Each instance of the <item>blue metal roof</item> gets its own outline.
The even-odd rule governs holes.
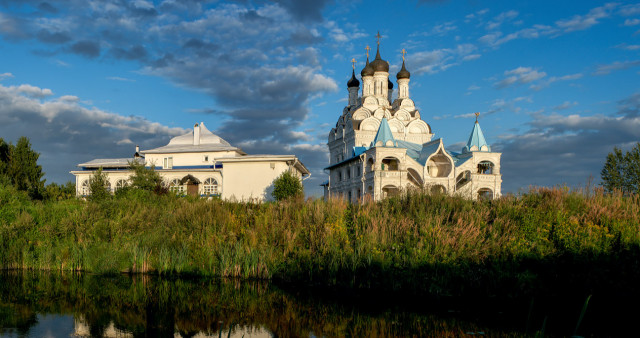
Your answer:
[[[487,151],[491,151],[490,145],[488,145],[478,122],[476,121],[473,128],[469,139],[466,145],[462,150],[462,152],[467,152],[471,151],[472,147],[476,145],[477,149],[473,151],[481,151],[482,145],[487,147]]]

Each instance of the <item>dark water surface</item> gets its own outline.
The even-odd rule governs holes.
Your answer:
[[[453,337],[471,335],[500,336],[524,336],[545,329],[545,333],[560,336],[571,336],[577,321],[584,301],[579,301],[564,307],[542,302],[532,305],[530,301],[506,302],[443,299],[435,300],[416,299],[410,296],[397,294],[340,292],[299,287],[279,286],[266,282],[219,279],[182,279],[143,275],[98,276],[87,274],[69,274],[34,272],[0,272],[0,336],[5,337],[130,337],[144,336],[149,337],[301,337],[324,336],[383,337],[416,336]],[[578,332],[584,335],[615,335],[615,330],[611,331],[593,324],[594,317],[587,314],[581,326],[593,333]],[[610,322],[605,325],[617,325]]]

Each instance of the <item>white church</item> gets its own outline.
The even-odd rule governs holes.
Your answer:
[[[137,161],[157,170],[170,190],[179,194],[207,197],[217,196],[226,200],[248,201],[246,200],[260,201],[269,200],[274,179],[288,170],[301,180],[310,177],[310,172],[295,155],[248,155],[239,148],[233,146],[207,129],[202,122],[194,125],[193,130],[183,135],[172,138],[167,145],[158,148],[140,151],[137,146],[134,156],[130,158],[97,159],[77,165],[79,169],[71,172],[75,177],[77,197],[90,195],[89,178],[101,167],[108,178],[107,188],[113,192],[128,185],[131,176],[130,161]]]
[[[422,189],[475,199],[482,198],[491,199],[501,196],[500,153],[492,151],[484,136],[476,117],[467,143],[459,153],[446,150],[442,138],[432,139],[434,134],[429,124],[424,121],[409,94],[410,73],[406,68],[404,55],[401,69],[396,75],[398,90],[394,96],[393,84],[389,79],[389,63],[380,57],[379,34],[376,58],[369,64],[368,46],[366,65],[361,71],[362,89],[360,97],[360,84],[355,75],[355,59],[351,78],[348,82],[348,104],[329,133],[328,144],[330,155],[329,167],[325,168],[329,173],[329,180],[323,183],[325,198],[340,197],[353,202],[363,199],[379,200],[409,189]]]

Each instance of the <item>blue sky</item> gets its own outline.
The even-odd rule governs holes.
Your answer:
[[[328,164],[326,138],[346,103],[352,58],[357,59],[356,74],[364,66],[366,45],[376,48],[375,34],[380,30],[382,58],[390,62],[393,82],[402,60],[400,50],[407,49],[407,67],[411,74],[410,92],[423,118],[452,151],[459,150],[473,128],[473,112],[481,112],[480,123],[492,149],[502,152],[503,192],[516,192],[531,185],[585,185],[590,175],[597,180],[607,153],[615,146],[627,149],[640,140],[640,2],[561,1],[312,1],[214,1],[176,0],[148,1],[100,0],[20,1],[0,0],[0,137],[14,143],[20,135],[29,137],[38,152],[48,181],[67,182],[76,164],[96,158],[129,157],[138,143],[143,149],[164,145],[200,120],[222,137],[249,153],[297,154],[312,171],[312,178],[304,182],[308,194],[319,194],[319,184],[327,177],[321,169]]]

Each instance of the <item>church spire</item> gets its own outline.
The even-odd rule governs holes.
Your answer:
[[[478,122],[479,113],[475,113],[476,119],[475,123],[468,141],[466,145],[462,150],[463,153],[466,153],[476,151],[481,151],[490,152],[491,150],[490,146],[488,145]]]
[[[383,117],[376,135],[370,147],[383,146],[389,146],[386,144],[390,141],[392,142],[392,146],[396,146],[396,141],[391,130],[387,120],[385,117]]]

